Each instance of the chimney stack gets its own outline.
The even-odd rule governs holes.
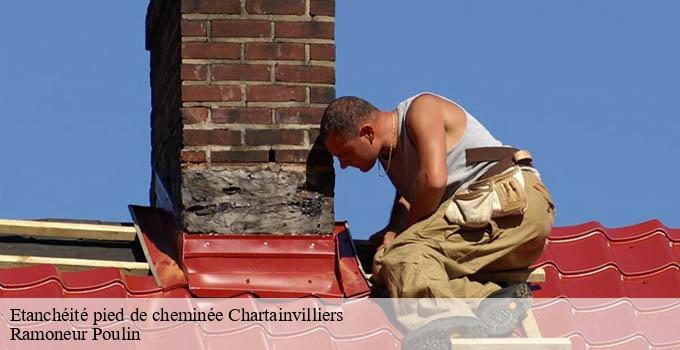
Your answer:
[[[151,204],[174,212],[187,233],[226,233],[320,234],[331,233],[334,220],[333,201],[334,176],[331,155],[317,142],[318,124],[326,106],[335,96],[334,1],[318,0],[151,0],[147,12],[147,46],[151,59],[152,112],[151,117],[152,167]]]

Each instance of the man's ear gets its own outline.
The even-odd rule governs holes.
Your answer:
[[[371,144],[374,142],[375,138],[375,131],[372,125],[368,124],[365,124],[360,128],[359,133],[359,137],[367,137],[367,139]]]

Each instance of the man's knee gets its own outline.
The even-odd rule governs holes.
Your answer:
[[[395,250],[387,250],[386,248],[382,248],[376,252],[374,258],[372,267],[374,278],[377,278],[381,281],[385,281],[382,277],[386,271],[392,271],[396,269],[399,261],[403,258],[399,252],[399,249]]]
[[[385,250],[374,263],[374,272],[379,273],[373,277],[378,282],[383,284],[389,290],[391,297],[424,297],[436,295],[434,290],[442,284],[447,284],[448,278],[440,254],[428,247],[413,244]]]

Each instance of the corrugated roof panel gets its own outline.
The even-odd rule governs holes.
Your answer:
[[[208,347],[204,337],[204,334],[198,326],[194,323],[184,323],[176,326],[144,331],[143,339],[145,344],[152,345],[152,349],[228,349],[227,345],[231,345],[238,344],[231,341],[225,341],[219,346]],[[135,344],[135,342],[120,342]]]
[[[624,276],[622,282],[627,292],[625,296],[637,298],[676,298],[680,296],[680,269],[677,265],[673,265],[661,270],[636,276]]]
[[[680,304],[674,299],[661,300],[655,299],[646,303],[639,300],[611,299],[553,299],[534,306],[533,312],[544,337],[570,337],[575,348],[590,349],[644,349],[653,348],[662,349],[680,346],[680,338],[675,330],[675,325],[680,317]]]
[[[577,239],[561,240],[553,240],[549,238],[543,254],[543,258],[546,262],[550,262],[558,266],[561,272],[567,274],[576,274],[596,270],[614,262],[614,257],[609,247],[610,243],[606,236],[598,232],[581,236]],[[580,252],[576,256],[574,252]]]
[[[199,296],[232,296],[255,295],[265,297],[295,297],[318,296],[336,297],[365,296],[370,291],[356,260],[354,250],[344,223],[337,223],[332,236],[297,236],[185,235],[183,247],[183,267],[188,276],[189,288]],[[534,292],[535,298],[556,297],[586,298],[651,297],[677,298],[680,294],[680,230],[668,228],[653,220],[637,225],[614,229],[606,228],[596,222],[574,226],[554,228],[544,253],[535,265],[545,268],[547,281]],[[194,325],[178,325],[152,331],[152,336],[172,347],[204,345],[217,348],[226,342],[253,345],[248,348],[289,349],[296,339],[326,344],[338,349],[373,348],[398,348],[401,335],[398,330],[388,326],[389,322],[383,311],[376,305],[370,316],[350,310],[354,304],[345,304],[347,320],[343,329],[332,326],[321,328],[311,324],[299,329],[286,324],[267,327],[245,327],[238,324],[209,324],[203,330]],[[576,349],[680,348],[669,332],[646,326],[660,320],[670,323],[680,318],[680,304],[671,304],[661,308],[646,310],[625,305],[594,305],[585,310],[569,311],[569,316],[541,324],[541,317],[547,317],[546,309],[534,312],[545,336],[568,336]],[[0,270],[0,292],[3,297],[116,297],[193,297],[188,288],[179,286],[165,289],[157,286],[153,276],[135,276],[123,274],[118,269],[102,269],[74,272],[61,272],[51,264]],[[579,330],[597,327],[613,319],[618,321],[613,330],[585,331]],[[190,337],[179,336],[176,327],[194,327]],[[641,326],[647,338],[632,333]],[[565,308],[564,304],[556,303],[544,307]],[[301,302],[313,305],[319,301],[313,298]]]
[[[79,298],[107,298],[188,296],[186,289],[172,290],[164,290],[156,286],[155,281],[152,276],[134,276],[121,274],[119,270],[111,268],[95,269],[84,271],[60,272],[54,265],[35,265],[32,266],[0,270],[0,291],[5,298],[60,298],[64,297]]]
[[[650,220],[637,224],[623,227],[609,228],[605,227],[597,221],[592,221],[577,225],[554,227],[549,237],[555,240],[576,238],[594,232],[599,232],[607,235],[610,240],[632,240],[652,234],[656,232],[660,232],[667,236],[670,241],[676,242],[680,242],[680,229],[670,228],[666,226],[658,220]]]
[[[613,229],[606,228],[595,221],[581,225],[554,228],[549,237],[544,253],[533,266],[545,268],[547,281],[533,294],[537,297],[555,297],[559,296],[572,297],[680,297],[680,230],[668,228],[655,219],[637,225]]]
[[[635,275],[654,272],[669,266],[679,266],[680,257],[674,251],[674,246],[680,245],[669,240],[667,236],[660,232],[656,232],[649,235],[636,239],[614,242],[610,246],[612,254],[617,265],[624,274],[629,275]]]
[[[544,253],[534,266],[543,267],[546,273],[546,281],[533,292],[535,298],[567,297],[577,298],[679,298],[680,291],[680,230],[668,228],[655,219],[637,225],[611,229],[594,222],[574,226],[554,228],[549,238]],[[674,324],[680,317],[678,304],[658,305],[657,299],[649,299],[651,304],[656,303],[656,309],[644,310],[626,303],[594,305],[589,305],[587,309],[573,309],[565,299],[533,310],[543,335],[549,337],[569,337],[575,349],[680,349],[680,344],[676,333],[658,326],[665,324]]]
[[[626,292],[621,280],[621,274],[615,267],[609,266],[595,271],[582,274],[561,274],[554,265],[550,264],[545,265],[539,264],[538,266],[544,268],[546,275],[546,282],[539,285],[532,293],[535,298],[569,297],[576,298],[608,298],[625,296]]]
[[[240,349],[272,349],[270,338],[262,328],[258,327],[249,327],[236,332],[222,333],[210,333],[204,336],[204,343],[207,349],[224,349],[226,344],[233,346],[237,343]],[[187,349],[192,348],[196,348],[194,347],[187,347]]]

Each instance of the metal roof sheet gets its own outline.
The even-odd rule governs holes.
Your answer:
[[[554,228],[549,237],[543,254],[533,266],[545,268],[547,281],[534,292],[535,297],[620,297],[665,298],[680,297],[680,230],[668,228],[655,219],[632,226],[619,228],[606,228],[595,222],[579,225]]]
[[[221,296],[303,297],[310,296],[341,297],[364,297],[370,291],[355,257],[355,251],[345,224],[337,223],[331,236],[214,235],[182,235],[180,264],[187,277],[188,284],[176,283],[160,288],[152,276],[135,276],[123,274],[118,269],[100,269],[64,273],[51,264],[0,270],[0,296],[7,298],[54,297],[104,297],[108,298]],[[667,228],[655,219],[633,226],[611,229],[594,222],[573,226],[555,228],[548,239],[546,250],[534,266],[545,268],[547,279],[534,293],[535,298],[567,297],[574,298],[591,298],[652,297],[677,298],[680,294],[680,230]],[[626,302],[593,304],[585,308],[573,308],[565,298],[554,302],[536,306],[535,314],[544,337],[570,337],[575,349],[680,348],[673,335],[648,326],[659,320],[666,320],[671,323],[680,318],[680,303],[670,303],[664,307],[645,309]],[[192,330],[188,333],[177,332],[176,328],[159,330],[156,334],[159,340],[175,345],[182,343],[212,345],[228,340],[252,344],[254,348],[284,348],[293,347],[295,337],[304,337],[319,344],[334,343],[333,348],[399,348],[399,332],[383,327],[385,315],[377,309],[373,315],[352,320],[352,332],[312,327],[307,329],[264,328]],[[549,313],[561,307],[566,317],[544,322]],[[617,320],[617,327],[606,331],[597,327],[613,319]],[[187,337],[183,334],[193,334],[201,339]]]
[[[559,298],[534,306],[534,313],[544,337],[566,337],[570,339],[574,349],[680,349],[680,337],[665,325],[675,325],[680,317],[680,303],[676,301],[680,294],[680,230],[668,228],[655,219],[635,225],[618,228],[607,228],[596,222],[572,226],[554,228],[548,239],[545,251],[534,266],[544,268],[547,280],[533,293],[535,298]],[[652,307],[640,307],[641,300],[647,300]],[[603,299],[577,299],[573,298],[607,298]]]
[[[367,296],[371,291],[360,267],[345,223],[337,223],[332,234],[323,236],[315,235],[211,235],[176,232],[172,219],[159,210],[131,205],[131,210],[145,254],[153,268],[154,276],[129,276],[116,269],[97,269],[74,272],[63,272],[53,265],[38,265],[21,268],[0,269],[0,292],[7,297],[119,297],[181,295],[194,295],[204,297],[230,297],[247,294],[263,297],[304,297],[309,296],[341,298]]]
[[[121,273],[119,269],[109,268],[103,268],[84,271],[65,272],[59,271],[54,265],[37,265],[7,269],[0,269],[0,296],[7,298],[109,298],[144,297],[186,297],[191,296],[185,288],[164,289],[158,287],[152,276],[134,276]]]
[[[680,349],[680,339],[674,327],[680,315],[680,303],[675,299],[656,299],[646,302],[640,299],[560,299],[544,300],[534,305],[533,312],[541,329],[542,335],[546,337],[562,337],[570,339],[575,349]]]
[[[313,235],[224,235],[184,234],[182,247],[183,263],[188,279],[189,289],[198,296],[211,297],[230,297],[246,293],[254,294],[262,297],[302,297],[307,296],[330,297],[351,297],[364,296],[370,294],[370,288],[360,269],[345,223],[336,223],[333,234],[325,236]]]

